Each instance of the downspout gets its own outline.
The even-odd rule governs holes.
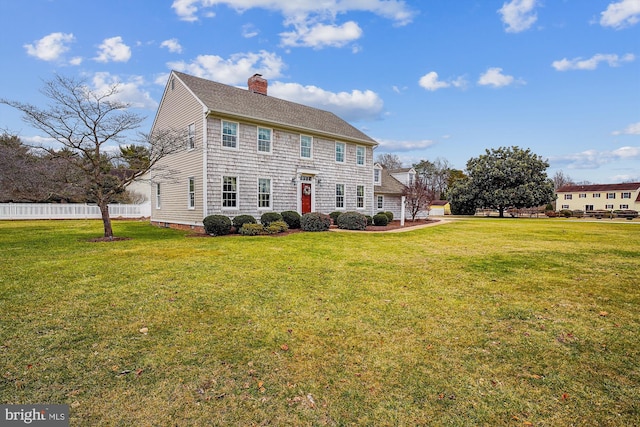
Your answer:
[[[202,187],[203,195],[202,193],[203,218],[208,216],[208,196],[207,198],[208,190],[207,184],[208,182],[208,173],[207,169],[208,157],[208,126],[207,128],[208,119],[207,121],[208,111],[206,107],[203,107],[203,123],[202,127],[203,131],[202,141],[203,141],[202,145],[203,155],[202,154],[203,162],[203,172]]]

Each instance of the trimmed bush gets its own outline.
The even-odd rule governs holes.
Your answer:
[[[253,236],[265,234],[265,229],[261,224],[253,223],[246,223],[242,225],[242,226],[238,231],[238,233],[244,236]]]
[[[266,227],[271,223],[275,221],[282,221],[283,219],[282,215],[276,212],[266,212],[261,215],[260,222],[262,225]]]
[[[287,231],[289,227],[285,221],[274,221],[264,228],[267,234],[275,234]]]
[[[256,224],[257,222],[255,218],[251,215],[240,215],[233,218],[232,223],[238,233],[244,224]]]
[[[345,212],[339,211],[334,211],[335,212],[331,212],[329,215],[334,225],[337,225],[337,221],[339,216]]]
[[[572,216],[572,211],[567,209],[564,209],[559,212],[560,217],[561,216],[565,216],[563,217],[568,218]]]
[[[300,224],[301,216],[298,212],[294,211],[285,211],[281,213],[281,214],[283,221],[288,225],[289,229],[298,229],[300,228]]]
[[[386,226],[389,222],[388,216],[384,213],[382,212],[373,216],[373,221],[374,225],[379,226]]]
[[[209,215],[203,219],[203,223],[206,233],[212,235],[216,236],[220,236],[229,234],[232,226],[232,222],[227,216],[221,215]]]
[[[582,218],[584,215],[584,211],[580,210],[573,210],[572,212],[572,216],[578,218]]]
[[[311,212],[303,215],[301,219],[301,229],[304,231],[309,231],[313,232],[318,231],[325,231],[329,230],[331,223],[331,219],[329,215],[324,214],[316,212]]]
[[[386,211],[384,212],[385,214],[388,218],[389,222],[393,221],[394,217],[393,213],[390,211]]]
[[[367,225],[367,220],[364,214],[357,212],[343,212],[337,219],[337,224],[338,228],[342,229],[353,230],[365,230]]]
[[[373,225],[373,217],[369,215],[366,215],[367,222],[367,226],[369,226]]]

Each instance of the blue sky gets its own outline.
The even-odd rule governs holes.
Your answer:
[[[46,105],[39,90],[55,73],[84,78],[97,90],[113,82],[121,83],[120,97],[148,118],[142,130],[148,131],[171,69],[245,88],[248,77],[258,72],[269,80],[269,94],[335,112],[381,143],[375,154],[396,153],[407,166],[423,159],[446,159],[453,168],[464,169],[467,159],[483,154],[485,149],[515,145],[529,149],[550,161],[549,176],[559,170],[577,181],[608,183],[640,179],[640,0],[404,0],[158,0],[152,1],[0,0],[2,76],[1,98]],[[45,141],[44,136],[21,122],[19,112],[0,104],[0,128],[14,132],[29,142]]]

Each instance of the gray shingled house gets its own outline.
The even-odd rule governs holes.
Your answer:
[[[221,214],[231,217],[246,213],[259,218],[263,212],[294,210],[301,214],[309,212],[358,211],[371,216],[376,210],[374,198],[373,152],[377,142],[333,113],[268,96],[268,82],[257,74],[248,79],[248,89],[233,87],[174,71],[170,75],[151,130],[182,129],[186,134],[184,150],[166,157],[158,165],[159,170],[173,170],[171,178],[152,170],[152,222],[159,225],[177,227],[198,227],[206,215]]]

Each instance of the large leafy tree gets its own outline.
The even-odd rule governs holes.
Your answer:
[[[49,101],[49,105],[45,108],[22,102],[3,99],[0,102],[20,110],[23,114],[23,121],[44,133],[62,145],[67,154],[61,158],[82,175],[84,189],[100,208],[104,227],[104,238],[113,238],[113,234],[108,205],[122,196],[126,186],[150,170],[161,158],[184,147],[184,133],[169,129],[153,135],[138,135],[136,142],[122,149],[118,149],[143,122],[144,117],[130,111],[130,105],[118,99],[119,87],[117,83],[102,91],[91,89],[84,80],[58,75],[46,82],[41,92]],[[128,173],[114,173],[114,169],[123,164],[129,165]],[[55,157],[56,151],[49,147],[39,147]]]
[[[505,208],[525,208],[534,207],[546,204],[552,201],[554,197],[554,183],[547,175],[546,170],[549,166],[548,162],[528,149],[524,150],[516,146],[487,150],[485,154],[469,160],[466,165],[466,172],[467,178],[458,180],[452,186],[448,194],[449,199],[452,203],[467,206],[471,205],[475,208],[488,208],[498,210],[500,218],[504,216]]]

